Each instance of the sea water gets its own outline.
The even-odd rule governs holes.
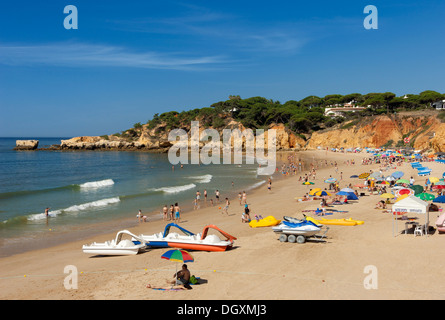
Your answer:
[[[14,151],[16,138],[0,138],[0,256],[6,255],[78,239],[103,232],[117,231],[131,226],[137,223],[136,215],[139,209],[151,219],[161,219],[161,208],[178,202],[181,207],[191,207],[198,189],[202,200],[205,188],[209,198],[215,198],[215,191],[220,190],[222,200],[230,194],[234,194],[257,187],[265,183],[268,177],[257,175],[258,164],[206,165],[188,165],[171,167],[167,154],[140,152],[104,151]],[[58,144],[62,138],[38,138],[40,147]],[[49,219],[44,213],[49,206]]]

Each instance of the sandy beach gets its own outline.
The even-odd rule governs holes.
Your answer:
[[[111,240],[115,237],[115,233],[44,249],[32,251],[0,259],[0,298],[4,300],[47,299],[55,300],[118,299],[181,300],[273,300],[296,299],[445,299],[445,286],[442,280],[445,259],[442,254],[445,235],[436,232],[429,236],[416,237],[412,234],[401,234],[405,222],[398,221],[398,233],[393,237],[392,215],[374,207],[377,202],[383,199],[378,195],[370,195],[366,189],[364,197],[340,207],[348,213],[335,213],[325,218],[351,218],[365,221],[364,225],[350,226],[330,226],[326,243],[308,242],[301,244],[280,242],[277,235],[269,228],[250,228],[248,224],[241,223],[242,208],[236,198],[232,198],[228,216],[222,214],[218,204],[188,212],[182,216],[181,225],[195,233],[201,232],[205,225],[213,224],[237,238],[234,248],[226,252],[192,252],[195,261],[188,264],[191,273],[205,282],[194,286],[192,290],[176,291],[164,291],[149,289],[145,285],[164,286],[166,279],[170,279],[175,271],[175,263],[160,258],[167,249],[151,249],[134,256],[95,257],[81,252],[82,245],[97,241]],[[328,187],[323,181],[331,176],[340,179],[340,171],[343,177],[340,188],[361,182],[349,176],[378,169],[379,165],[362,165],[361,161],[367,154],[339,153],[320,151],[304,151],[305,156],[318,161],[328,159],[328,166],[319,166],[314,186],[304,186],[298,179],[300,173],[274,180],[270,193],[266,184],[248,193],[247,200],[253,216],[258,213],[265,217],[271,215],[281,220],[284,216],[303,217],[302,211],[319,208],[319,201],[297,201],[295,197],[301,197],[313,187]],[[166,221],[159,220],[143,223],[129,230],[135,234],[151,234],[163,231]],[[64,272],[66,266],[75,266],[78,272],[78,289],[65,289],[64,280],[69,274]],[[409,164],[404,163],[397,170],[403,171],[406,177],[414,176],[417,184],[423,185],[426,177],[419,177]],[[441,177],[445,169],[443,164],[432,162],[427,164],[432,170],[432,176]],[[377,279],[371,288],[366,285],[370,269]],[[430,225],[434,225],[438,212],[430,212]],[[338,162],[338,174],[330,164],[331,160]],[[355,165],[346,165],[345,160],[355,159]],[[417,220],[423,223],[425,216],[419,215]]]

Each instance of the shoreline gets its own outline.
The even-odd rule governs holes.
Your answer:
[[[95,222],[91,224],[80,225],[79,227],[69,231],[55,231],[50,222],[52,218],[49,219],[46,225],[47,232],[42,235],[46,238],[35,239],[30,243],[27,239],[28,244],[24,249],[21,241],[25,236],[17,238],[6,237],[0,240],[2,242],[10,242],[10,248],[7,248],[1,243],[3,249],[0,255],[1,258],[6,258],[13,255],[34,250],[47,249],[53,247],[54,243],[61,244],[66,244],[72,242],[84,240],[97,236],[106,235],[124,229],[130,229],[136,227],[140,224],[137,220],[136,216],[136,212],[126,212],[121,217],[105,222]],[[155,221],[162,221],[162,207],[144,212],[142,213],[147,216],[148,223]],[[225,196],[234,201],[239,191],[235,186],[233,189],[223,195],[219,205],[215,202],[214,206],[219,207],[223,201]],[[194,211],[191,198],[190,201],[180,204],[183,214],[187,214]],[[260,184],[256,183],[250,186],[244,187],[245,191],[253,191],[264,185],[266,181],[266,175]],[[289,154],[289,152],[279,152],[277,158],[281,159],[277,162],[277,166],[285,155]],[[167,202],[176,202],[174,193]],[[214,195],[209,197],[214,199]],[[39,231],[37,231],[36,236],[38,236]],[[201,205],[204,205],[203,199]],[[209,203],[207,207],[211,207]],[[197,210],[205,209],[206,207]]]
[[[444,299],[445,292],[436,280],[443,261],[439,253],[427,255],[432,252],[439,252],[442,245],[441,236],[437,232],[430,237],[414,238],[412,234],[393,237],[391,233],[391,216],[372,207],[381,197],[374,195],[366,195],[357,202],[346,206],[349,213],[334,214],[332,218],[349,217],[366,221],[364,225],[352,227],[332,226],[328,233],[328,241],[324,244],[307,242],[303,245],[279,242],[276,235],[268,228],[252,228],[240,222],[242,207],[233,198],[228,217],[213,207],[187,212],[181,225],[192,232],[200,232],[206,224],[215,224],[223,230],[237,237],[234,249],[222,253],[194,252],[195,262],[189,265],[192,273],[209,282],[184,292],[157,292],[144,287],[148,283],[159,285],[174,269],[174,264],[159,258],[165,250],[153,249],[135,256],[107,257],[93,257],[82,252],[81,245],[95,241],[111,240],[116,234],[106,234],[0,259],[2,299],[11,299],[152,299],[156,300],[257,299],[275,300],[286,299],[396,299]],[[297,202],[294,198],[300,197],[312,187],[303,186],[298,180],[298,175],[273,180],[271,193],[264,184],[248,193],[247,201],[252,211],[251,215],[260,214],[265,217],[271,214],[280,220],[284,215],[300,217],[305,209],[316,209],[318,201]],[[343,171],[345,177],[378,168],[378,164],[363,166],[359,162],[366,154],[344,154],[321,151],[311,151],[304,154],[316,159],[337,161],[339,170]],[[376,265],[379,271],[379,290],[367,290],[363,288],[363,268],[367,265]],[[75,265],[80,273],[78,290],[66,290],[63,286],[64,275],[63,270],[66,265]],[[135,234],[152,234],[163,230],[166,222],[161,220],[140,224],[128,230]],[[314,187],[327,185],[319,184],[335,170],[329,165],[318,169]],[[428,261],[429,268],[435,272],[418,273],[424,261]],[[343,161],[354,158],[356,162],[355,166],[346,166]],[[417,283],[423,283],[427,289],[419,290]],[[406,272],[401,273],[395,266],[403,266]],[[405,163],[401,169],[409,172],[409,168]],[[430,213],[430,223],[434,222],[435,216]],[[352,180],[344,177],[346,183]],[[407,271],[411,276],[405,277]]]

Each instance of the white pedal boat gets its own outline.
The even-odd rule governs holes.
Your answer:
[[[127,230],[123,230],[118,232],[115,239],[101,243],[95,242],[89,245],[83,245],[82,249],[84,253],[99,255],[135,255],[137,254],[146,247],[145,243],[136,236]],[[123,239],[123,235],[127,235],[136,240],[134,241],[127,239]]]
[[[145,243],[146,246],[152,248],[177,248],[189,250],[204,251],[225,251],[231,248],[237,238],[225,232],[213,225],[209,225],[205,226],[202,233],[195,234],[173,223],[167,225],[163,233],[159,233],[152,235],[140,235],[139,238],[141,242]],[[209,229],[213,229],[220,232],[225,238],[225,240],[220,239],[216,234],[208,234]],[[178,227],[184,234],[184,235],[174,232],[170,232],[170,227]],[[135,237],[133,240],[137,240]]]

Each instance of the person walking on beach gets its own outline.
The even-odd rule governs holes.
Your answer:
[[[216,190],[215,193],[216,198],[216,202],[219,203],[219,200],[220,194],[219,190]]]
[[[224,212],[228,215],[228,211],[230,203],[229,199],[227,198],[225,198],[226,202],[226,204],[224,208],[223,207],[223,212],[221,213],[225,213]]]
[[[245,191],[243,191],[242,199],[244,204],[247,204],[247,196]]]
[[[200,195],[199,189],[196,193],[196,199],[199,205],[200,199],[201,193]]]
[[[205,202],[207,202],[207,192],[205,188],[204,190],[204,194]]]
[[[239,203],[241,207],[242,204],[242,195],[240,191],[238,195],[239,199]]]
[[[175,222],[179,223],[180,221],[180,214],[181,210],[178,204],[179,203],[175,203],[174,212],[175,210]]]
[[[49,215],[49,211],[50,209],[48,206],[45,210],[45,215],[48,219]]]
[[[165,204],[163,208],[163,220],[167,221],[168,219],[168,208],[166,204]]]

